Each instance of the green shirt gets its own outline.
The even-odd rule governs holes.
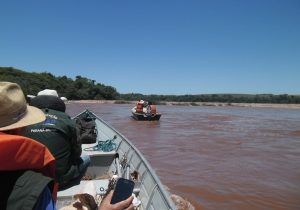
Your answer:
[[[42,109],[46,116],[46,120],[44,122],[29,126],[24,129],[24,133],[23,135],[33,139],[45,145],[50,151],[56,160],[56,177],[59,184],[61,186],[65,185],[70,180],[73,178],[76,171],[76,162],[79,158],[81,154],[81,143],[77,139],[77,131],[75,122],[66,113],[49,109]]]

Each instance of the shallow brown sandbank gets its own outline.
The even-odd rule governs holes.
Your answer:
[[[277,104],[257,103],[229,103],[209,102],[160,102],[159,105],[164,105],[191,106],[218,106],[223,107],[227,106],[242,107],[250,107],[269,108],[279,108],[296,109],[300,109],[300,104]],[[137,102],[135,101],[115,100],[71,100],[67,102],[70,103],[87,103],[108,104],[134,104]]]

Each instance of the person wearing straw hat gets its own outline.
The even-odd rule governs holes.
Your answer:
[[[44,113],[39,109],[35,107],[27,105],[24,94],[18,84],[7,82],[0,82],[0,187],[0,209],[15,210],[56,210],[54,201],[57,196],[57,187],[53,180],[55,169],[55,159],[49,151],[46,146],[32,139],[20,135],[25,127],[44,121],[45,117]],[[121,210],[125,209],[129,210],[133,209],[132,200],[132,196],[124,201],[114,204],[110,204],[112,192],[100,203],[99,210]]]
[[[75,121],[71,119],[69,115],[65,113],[66,107],[64,103],[55,90],[45,89],[47,90],[40,91],[37,96],[31,99],[30,104],[42,110],[46,116],[46,120],[44,122],[29,126],[24,129],[22,135],[34,139],[48,147],[48,148],[56,159],[56,177],[59,184],[59,190],[63,190],[78,184],[85,173],[90,163],[90,157],[87,155],[82,155],[81,143],[78,137],[77,132],[78,132]]]
[[[41,122],[45,120],[45,115],[41,110],[35,107],[27,105],[23,92],[18,84],[9,82],[0,82],[0,187],[0,209],[14,210],[21,209],[56,209],[54,201],[56,199],[57,187],[53,179],[55,175],[55,159],[45,146],[32,139],[19,135],[26,125],[27,126]]]

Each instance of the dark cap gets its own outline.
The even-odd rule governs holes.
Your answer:
[[[41,109],[46,108],[52,109],[58,111],[65,112],[66,108],[65,104],[59,97],[48,95],[39,95],[31,99],[30,104],[32,106],[34,106]]]

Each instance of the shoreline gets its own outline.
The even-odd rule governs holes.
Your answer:
[[[156,105],[178,106],[204,106],[225,107],[244,107],[263,108],[277,108],[296,109],[300,109],[300,104],[271,104],[265,103],[231,103],[211,102],[175,102],[170,101],[166,102],[161,102]],[[136,101],[115,100],[70,100],[66,103],[88,103],[93,104],[91,103],[102,104],[136,104]]]

